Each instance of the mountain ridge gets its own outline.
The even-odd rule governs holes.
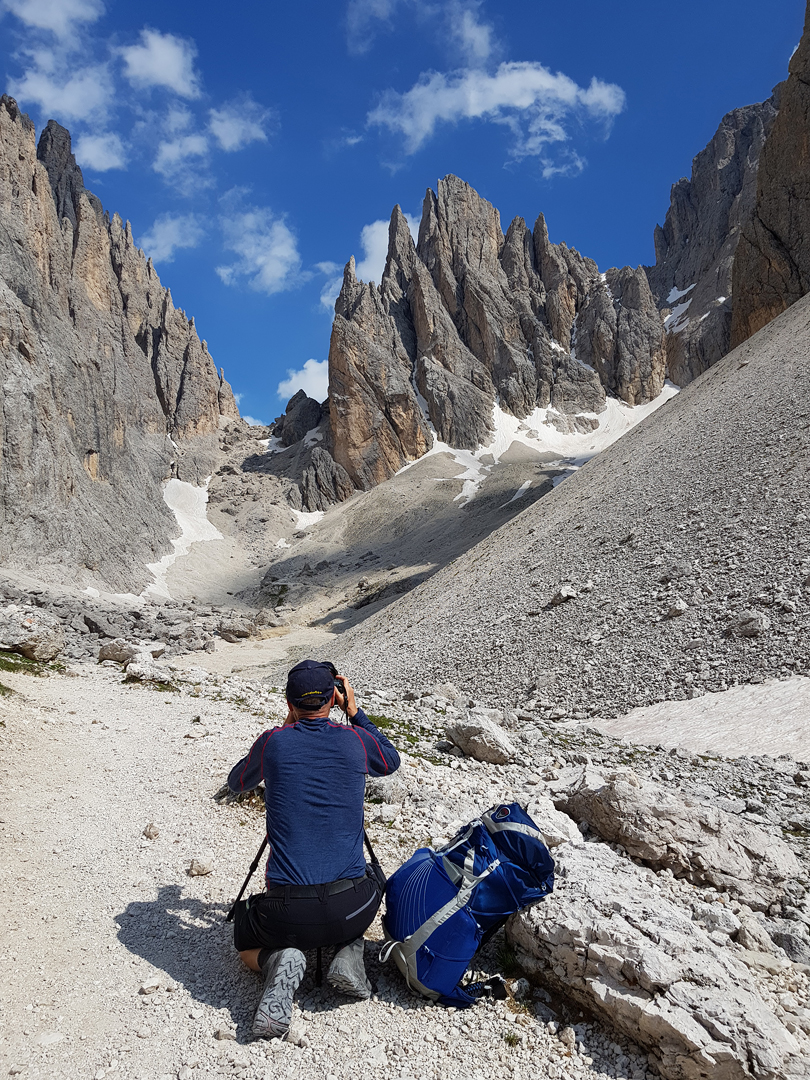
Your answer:
[[[551,244],[542,212],[531,229],[517,216],[503,233],[497,209],[459,178],[449,174],[426,192],[416,244],[399,205],[392,210],[386,264],[380,283],[358,281],[353,257],[347,264],[336,305],[328,359],[329,393],[320,424],[319,468],[331,457],[339,483],[330,475],[308,508],[318,508],[355,490],[367,490],[429,451],[435,438],[454,448],[476,450],[491,439],[495,405],[522,419],[539,409],[545,411],[538,421],[565,431],[586,433],[595,427],[608,394],[631,405],[646,404],[660,395],[666,377],[683,387],[730,350],[732,313],[732,266],[744,224],[754,214],[758,159],[778,113],[782,83],[768,100],[728,112],[707,146],[694,159],[691,177],[674,183],[664,226],[655,226],[656,265],[610,269],[600,274],[597,264],[564,243]]]
[[[65,129],[50,120],[36,145],[34,124],[6,94],[0,98],[0,227],[5,238],[0,255],[0,354],[4,368],[0,450],[3,497],[0,506],[0,557],[9,568],[34,570],[43,577],[92,585],[98,581],[123,591],[142,588],[152,577],[144,567],[169,552],[177,521],[162,499],[162,482],[172,476],[199,485],[217,466],[220,426],[240,419],[231,388],[216,368],[191,319],[173,305],[170,291],[162,286],[152,264],[134,244],[130,224],[105,214],[99,200],[86,190]]]

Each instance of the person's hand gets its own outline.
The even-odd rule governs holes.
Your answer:
[[[335,703],[350,717],[354,716],[358,710],[354,690],[346,677],[342,675],[337,675],[335,680],[342,680],[346,693],[345,698],[336,687],[335,696]]]

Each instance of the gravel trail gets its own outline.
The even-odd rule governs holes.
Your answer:
[[[215,676],[171,690],[124,684],[118,667],[77,665],[64,673],[41,677],[3,672],[3,682],[17,693],[0,698],[0,758],[3,775],[0,832],[3,838],[0,886],[4,912],[0,937],[0,1075],[40,1078],[174,1078],[196,1080],[218,1077],[402,1077],[474,1080],[493,1077],[645,1078],[647,1062],[623,1042],[584,1022],[568,1029],[540,1002],[483,1004],[464,1014],[430,1006],[406,992],[395,970],[382,970],[376,960],[381,933],[379,921],[367,933],[366,963],[377,992],[370,1003],[350,1002],[327,987],[314,988],[312,961],[296,1001],[291,1042],[251,1042],[250,1023],[261,990],[258,977],[242,969],[233,951],[225,916],[263,832],[258,809],[245,804],[221,805],[211,799],[232,764],[260,731],[281,718],[281,696],[256,685]],[[368,827],[385,869],[390,873],[436,825],[426,810],[405,828],[374,820]],[[485,802],[509,794],[516,777],[476,764],[466,775],[469,791],[486,790]],[[191,859],[212,862],[210,875],[188,877]],[[142,833],[151,823],[159,835],[149,840]]]

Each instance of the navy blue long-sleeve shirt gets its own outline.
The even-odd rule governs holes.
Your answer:
[[[302,719],[294,724],[265,731],[254,743],[249,753],[229,772],[228,787],[236,793],[255,788],[264,779],[267,829],[270,851],[266,869],[267,886],[283,884],[312,885],[361,876],[366,871],[363,844],[363,804],[366,775],[384,776],[398,769],[401,760],[395,748],[360,709],[349,725],[333,723],[328,717]]]

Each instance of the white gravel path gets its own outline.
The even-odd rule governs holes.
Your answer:
[[[217,805],[212,799],[231,765],[280,708],[278,697],[224,680],[201,696],[192,686],[173,692],[123,685],[119,669],[78,665],[70,673],[42,678],[3,672],[3,681],[19,693],[0,699],[0,760],[2,764],[0,895],[0,1075],[55,1079],[116,1077],[197,1080],[227,1076],[254,1078],[407,1077],[445,1080],[645,1077],[645,1060],[584,1023],[559,1035],[547,1029],[548,1011],[530,1000],[528,1008],[486,1003],[465,1014],[428,1006],[407,992],[395,971],[380,971],[373,942],[382,938],[378,922],[368,931],[367,964],[377,992],[370,1003],[349,1002],[326,987],[315,989],[310,968],[297,1000],[294,1028],[299,1045],[249,1041],[250,1023],[260,991],[259,979],[239,967],[224,916],[262,835],[262,818],[250,807]],[[389,873],[432,830],[427,818],[405,836],[383,823],[372,823],[370,832]],[[188,878],[186,870],[194,857],[213,860],[211,875]],[[152,841],[141,835],[150,822],[160,831]],[[488,803],[497,790],[482,773]]]

